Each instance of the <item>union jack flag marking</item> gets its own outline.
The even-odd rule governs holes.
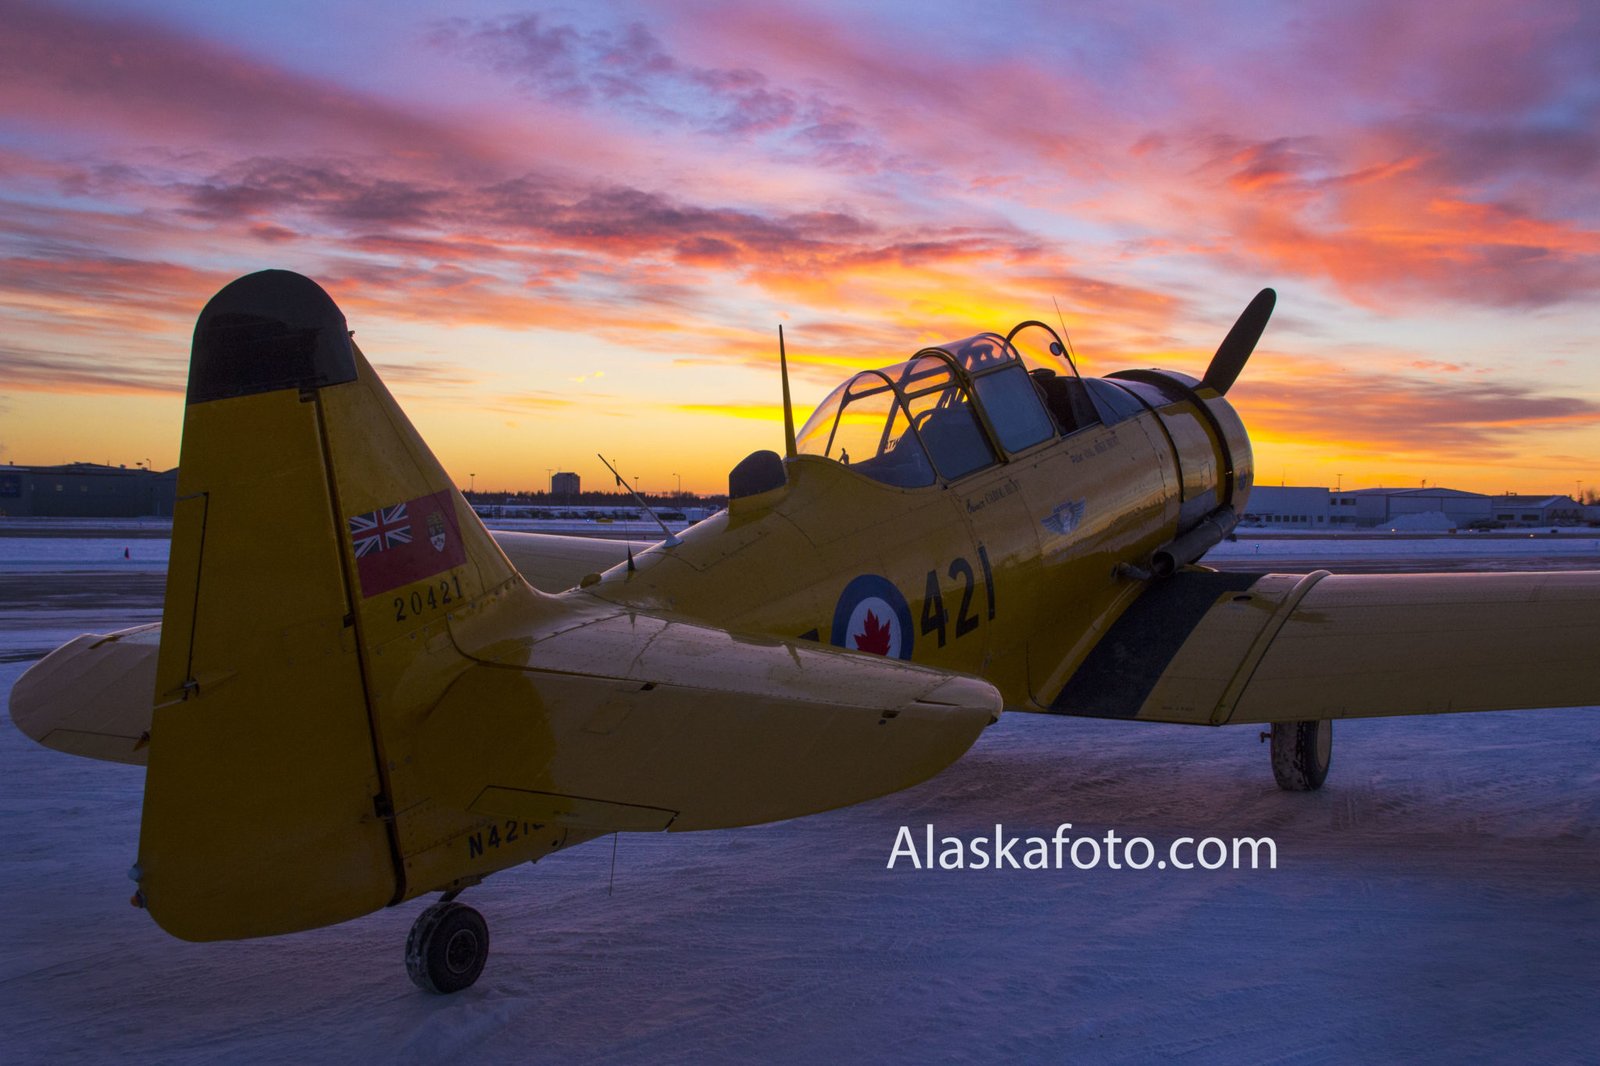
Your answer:
[[[394,546],[411,543],[411,526],[408,514],[408,503],[401,503],[392,507],[382,508],[366,514],[349,517],[348,524],[356,558],[384,551]]]

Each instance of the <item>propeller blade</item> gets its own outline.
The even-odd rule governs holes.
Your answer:
[[[1252,300],[1239,317],[1217,350],[1201,382],[1223,395],[1233,385],[1256,346],[1275,307],[1276,293],[1272,288],[1264,288]]]

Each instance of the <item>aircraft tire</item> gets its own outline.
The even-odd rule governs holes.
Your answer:
[[[406,969],[413,983],[425,991],[436,994],[450,994],[471,986],[480,976],[488,956],[489,940],[487,925],[481,914],[472,908],[456,902],[440,902],[429,907],[418,916],[408,936],[406,946]]]
[[[1271,723],[1271,759],[1274,776],[1279,787],[1288,791],[1307,791],[1319,789],[1326,778],[1331,761],[1332,721],[1328,719]]]

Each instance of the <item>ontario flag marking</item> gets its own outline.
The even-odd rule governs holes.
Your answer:
[[[363,597],[370,597],[429,577],[465,563],[465,548],[456,514],[452,491],[447,489],[433,494],[384,507],[346,519]]]

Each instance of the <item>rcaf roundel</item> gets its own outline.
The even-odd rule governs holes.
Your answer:
[[[846,585],[837,603],[833,618],[831,642],[834,646],[908,660],[912,657],[913,639],[910,608],[905,598],[891,582],[881,576],[869,574],[856,577]]]

